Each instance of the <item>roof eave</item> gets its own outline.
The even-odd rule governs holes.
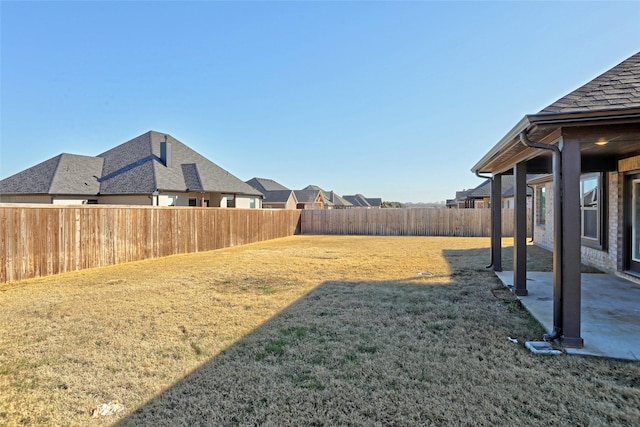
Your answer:
[[[525,116],[478,162],[470,169],[474,173],[479,172],[477,173],[489,172],[483,169],[487,167],[487,166],[494,158],[508,147],[516,143],[520,133],[525,130],[531,125],[528,116]]]
[[[552,126],[556,127],[560,125],[565,126],[577,125],[596,124],[615,122],[621,122],[640,119],[640,107],[636,108],[631,108],[604,110],[588,111],[565,113],[543,113],[533,114],[525,116],[531,124],[541,127],[548,126]]]
[[[640,108],[633,108],[619,109],[587,111],[568,113],[542,113],[526,115],[477,163],[470,169],[474,173],[478,173],[497,172],[488,169],[505,150],[520,144],[519,135],[522,131],[530,129],[543,129],[547,132],[553,128],[557,129],[561,127],[581,126],[626,123],[630,121],[637,122],[640,118]]]

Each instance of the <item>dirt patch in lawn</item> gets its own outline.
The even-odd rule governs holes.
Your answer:
[[[539,339],[544,331],[484,267],[488,260],[488,238],[298,236],[245,246],[60,275],[0,287],[0,425],[107,425],[118,421],[124,425],[336,425],[522,424],[585,425],[593,424],[632,425],[640,423],[640,366],[635,363],[573,357],[540,357],[507,339]],[[116,400],[125,409],[117,415],[91,419],[91,409]],[[531,247],[530,269],[550,269],[550,255]]]

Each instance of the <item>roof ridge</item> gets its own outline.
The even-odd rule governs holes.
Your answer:
[[[54,156],[53,160],[54,159],[58,158],[57,159],[53,174],[52,173],[51,178],[48,183],[47,186],[46,192],[50,194],[51,188],[52,188],[58,174],[59,169],[60,165],[63,155],[67,154],[69,153],[62,153],[57,156]]]

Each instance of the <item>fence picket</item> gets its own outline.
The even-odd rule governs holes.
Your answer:
[[[58,273],[184,253],[204,251],[298,234],[468,236],[489,236],[491,212],[487,209],[444,209],[422,208],[400,209],[290,210],[274,210],[126,206],[67,206],[6,204],[0,206],[0,255],[3,261],[0,265],[0,284]],[[513,209],[502,209],[502,236],[513,236]],[[527,220],[529,236],[531,232],[531,210]]]
[[[230,245],[257,242],[262,240],[290,236],[300,231],[300,210],[272,210],[126,206],[69,206],[5,204],[0,206],[0,284],[70,271],[109,265],[176,254],[223,248]]]
[[[301,218],[301,234],[331,235],[335,234],[358,235],[405,235],[489,237],[491,214],[489,209],[457,209],[435,208],[410,208],[408,209],[350,209],[328,210],[303,210]],[[502,235],[506,237],[513,236],[514,226],[513,209],[503,209],[502,216]],[[527,222],[528,234],[531,235],[531,211],[529,208]]]

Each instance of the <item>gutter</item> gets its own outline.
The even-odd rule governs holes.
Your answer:
[[[585,122],[595,122],[596,124],[603,121],[614,121],[636,119],[640,119],[640,108],[630,108],[628,109],[620,109],[567,113],[542,113],[526,115],[525,117],[529,120],[531,124],[538,125],[547,125],[572,124],[570,123],[582,124]]]
[[[471,172],[482,172],[482,168],[494,157],[502,153],[504,149],[513,143],[514,139],[517,139],[519,134],[527,129],[531,124],[527,115],[525,116],[481,159],[478,163],[471,168]]]
[[[640,107],[633,108],[589,111],[567,113],[541,113],[525,115],[485,156],[471,168],[472,172],[487,172],[485,168],[499,158],[507,149],[518,145],[518,142],[522,142],[519,136],[522,132],[532,128],[545,129],[562,127],[628,123],[640,123]],[[538,142],[538,146],[523,144],[527,147],[532,148],[542,148]]]
[[[562,197],[561,174],[561,151],[557,146],[538,143],[528,139],[527,131],[523,130],[519,136],[520,142],[527,147],[553,151],[553,199],[555,215],[554,218],[559,219],[562,217]],[[562,280],[557,280],[554,275],[554,311],[553,320],[554,324],[552,333],[543,335],[544,341],[552,341],[561,337],[563,328],[562,313],[563,299]],[[562,228],[559,226],[561,221],[554,221],[554,274],[556,274],[556,265],[562,266]]]

